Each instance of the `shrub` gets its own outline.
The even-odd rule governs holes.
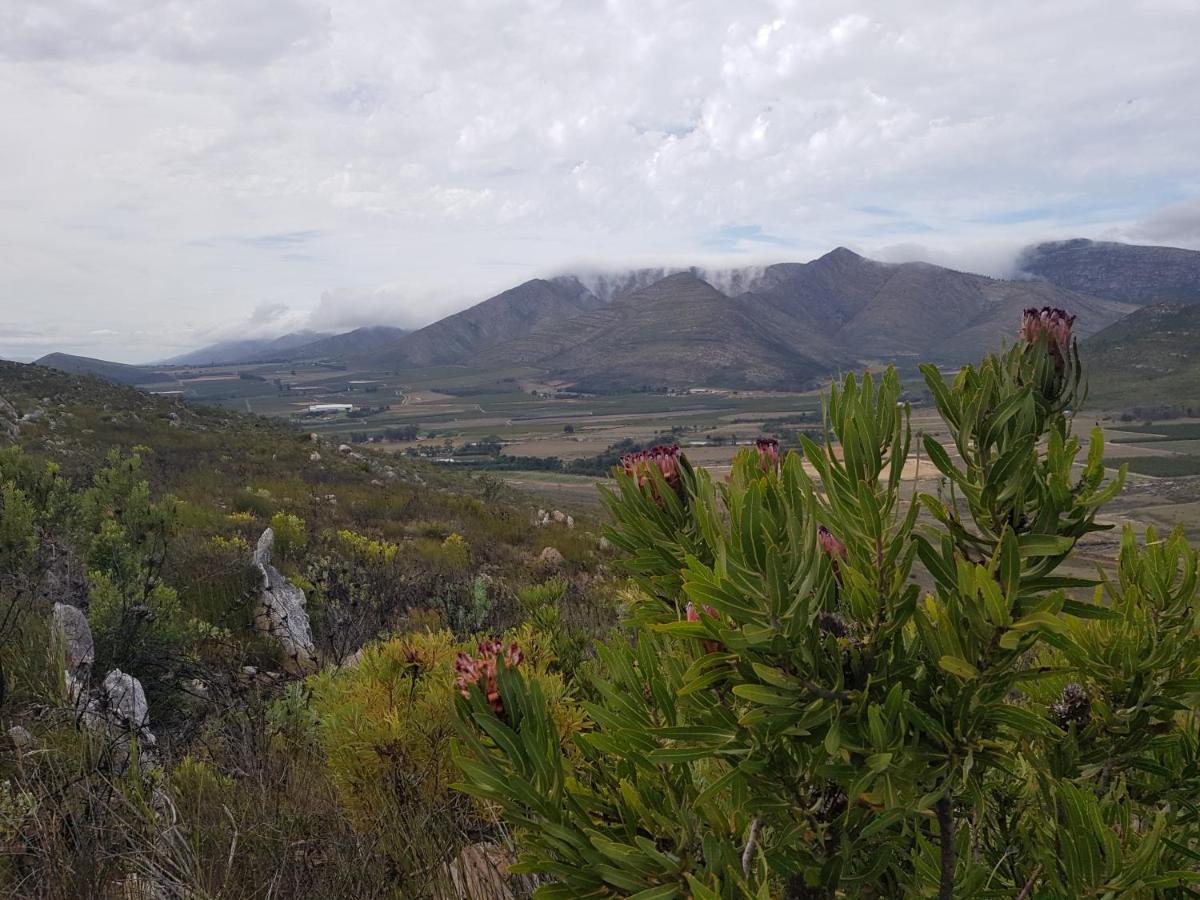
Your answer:
[[[410,634],[367,646],[354,669],[329,670],[308,679],[310,714],[298,710],[296,696],[278,702],[292,705],[291,720],[301,732],[314,727],[340,801],[361,829],[376,835],[403,876],[449,860],[467,833],[487,826],[483,811],[450,789],[455,770],[448,751],[453,729],[454,662],[460,653],[475,651],[474,644],[461,644],[448,632]],[[545,670],[534,635],[527,629],[508,636],[529,649],[528,675],[548,699],[547,711],[565,740],[581,727],[581,712],[573,704],[560,677]]]
[[[307,544],[307,532],[304,520],[293,514],[280,512],[271,517],[270,525],[274,534],[276,551],[281,558],[288,559],[293,559],[304,551]]]
[[[949,385],[934,367],[921,369],[958,460],[928,435],[922,449],[949,484],[945,496],[904,497],[902,474],[912,455],[909,415],[896,373],[847,379],[827,397],[823,446],[802,440],[812,477],[794,452],[782,460],[760,448],[739,453],[728,483],[718,484],[674,450],[628,457],[607,500],[615,522],[608,538],[629,554],[628,569],[639,589],[628,614],[637,640],[615,640],[601,651],[605,672],[589,710],[598,728],[575,738],[585,764],[569,768],[541,686],[501,662],[492,699],[476,688],[459,703],[466,791],[496,804],[520,831],[521,869],[557,878],[538,897],[997,896],[1044,897],[1194,895],[1200,834],[1200,632],[1196,617],[1198,559],[1181,536],[1123,534],[1116,578],[1082,579],[1062,572],[1080,537],[1099,528],[1096,512],[1119,490],[1124,473],[1106,483],[1101,432],[1094,430],[1084,460],[1069,410],[1078,407],[1080,367],[1065,313],[1027,312],[1019,343],[964,370]],[[913,578],[919,560],[928,591]]]

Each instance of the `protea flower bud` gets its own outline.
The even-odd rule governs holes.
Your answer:
[[[816,622],[819,632],[823,634],[831,634],[837,638],[843,638],[848,636],[849,630],[844,620],[839,615],[824,612],[817,615]]]
[[[1088,721],[1091,715],[1091,703],[1088,694],[1080,684],[1072,682],[1066,685],[1057,701],[1050,705],[1049,711],[1061,728],[1065,729],[1073,723],[1082,728]]]
[[[1068,315],[1064,310],[1047,306],[1040,309],[1032,308],[1025,309],[1018,339],[1029,344],[1035,344],[1045,335],[1049,350],[1055,362],[1056,370],[1062,372],[1065,367],[1070,346],[1071,332],[1075,316]]]
[[[503,658],[507,667],[515,667],[523,661],[523,654],[518,644],[514,641],[506,648],[498,641],[486,640],[479,644],[476,657],[460,651],[454,664],[457,674],[455,683],[463,697],[469,697],[471,685],[479,684],[484,692],[490,706],[498,717],[505,718],[505,709],[499,692],[497,676],[497,660]]]
[[[659,445],[646,450],[639,451],[622,456],[620,462],[625,473],[632,477],[636,477],[639,488],[645,489],[649,486],[653,491],[654,485],[653,470],[657,469],[670,488],[682,499],[685,495],[680,465],[681,455],[678,445]],[[661,499],[655,494],[655,499],[661,506]]]
[[[845,560],[847,557],[847,550],[845,545],[824,526],[822,525],[818,527],[818,540],[822,551],[836,561],[837,559]]]
[[[767,472],[777,472],[780,467],[779,443],[777,439],[768,437],[758,437],[755,442],[755,447],[759,455],[760,467]]]
[[[700,622],[700,613],[689,600],[686,607],[685,615],[687,622]],[[702,644],[707,653],[712,653],[719,652],[722,648],[720,642],[710,639],[703,639]],[[714,618],[718,618],[719,614],[716,609],[706,604],[703,608],[705,615]]]

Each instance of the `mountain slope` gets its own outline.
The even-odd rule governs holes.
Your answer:
[[[1183,249],[1075,239],[1040,244],[1025,249],[1018,264],[1023,271],[1072,290],[1142,305],[1161,302],[1200,303],[1200,252]]]
[[[36,360],[33,364],[73,374],[91,375],[116,384],[129,385],[138,385],[174,382],[174,376],[148,368],[117,363],[104,360],[61,353],[51,353]]]
[[[276,361],[286,356],[286,352],[331,336],[330,333],[305,330],[291,333],[272,339],[250,339],[219,342],[166,360],[163,365],[200,365],[245,363],[267,361]]]
[[[535,326],[528,335],[480,352],[476,363],[497,367],[531,365],[546,368],[552,376],[584,387],[609,389],[651,386],[798,387],[843,369],[881,362],[908,364],[921,357],[952,364],[971,360],[1013,338],[1024,307],[1049,305],[1067,308],[1077,316],[1076,331],[1084,337],[1128,314],[1134,306],[1068,291],[1042,281],[1002,281],[922,263],[885,264],[839,248],[807,264],[778,264],[725,277],[726,283],[751,288],[731,298],[700,278],[696,269],[676,273],[592,311],[565,320]]]
[[[826,352],[817,357],[808,356],[772,328],[769,321],[758,315],[754,305],[729,298],[690,272],[679,272],[624,297],[602,309],[535,330],[528,338],[497,347],[481,356],[480,361],[494,365],[533,364],[545,366],[553,377],[569,381],[582,389],[604,390],[649,387],[682,387],[705,386],[736,388],[763,387],[802,388],[846,359],[839,354]]]
[[[376,351],[393,343],[410,332],[406,329],[388,326],[366,326],[347,332],[324,337],[315,341],[287,349],[263,360],[269,362],[291,361],[309,359],[358,357]]]
[[[1089,401],[1092,406],[1155,405],[1200,401],[1200,303],[1164,303],[1144,307],[1096,334],[1082,344],[1081,355],[1088,370],[1096,375],[1090,381]]]
[[[594,295],[572,276],[550,280],[534,279],[409,334],[364,355],[359,364],[391,369],[472,362],[479,352],[530,333],[534,328],[565,319],[604,305],[604,301]]]

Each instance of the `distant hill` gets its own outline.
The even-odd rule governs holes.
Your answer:
[[[1081,355],[1088,371],[1093,373],[1089,391],[1089,406],[1116,408],[1133,405],[1151,406],[1193,403],[1200,407],[1200,303],[1164,303],[1144,307],[1097,333],[1082,344]]]
[[[536,328],[602,307],[606,303],[573,277],[551,279],[534,279],[393,341],[364,356],[358,363],[370,367],[393,369],[462,363],[473,359],[481,350],[527,335]]]
[[[1018,264],[1022,271],[1044,279],[1058,286],[1085,293],[1141,305],[1163,302],[1190,303],[1200,302],[1200,252],[1183,249],[1074,239],[1040,244],[1025,249]]]
[[[51,353],[36,360],[34,364],[74,374],[92,375],[113,383],[125,385],[144,385],[175,381],[174,376],[163,372],[144,367],[134,366],[98,359],[61,353]]]
[[[271,361],[280,361],[290,351],[333,336],[329,333],[305,330],[287,334],[275,339],[250,339],[219,342],[166,360],[163,365],[192,365],[229,364]]]
[[[312,342],[290,348],[262,360],[268,362],[293,361],[332,358],[344,359],[361,357],[388,345],[409,333],[406,329],[388,326],[367,326],[350,331],[321,338]]]

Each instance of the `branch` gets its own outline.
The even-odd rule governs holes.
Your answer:
[[[749,836],[741,860],[744,877],[749,878],[750,866],[756,845],[761,825],[761,816],[755,816],[751,823]]]
[[[940,847],[940,875],[939,900],[952,900],[953,896],[955,866],[956,862],[955,835],[955,826],[950,798],[948,794],[937,801],[935,808],[939,825]]]
[[[1042,865],[1038,864],[1034,869],[1025,885],[1015,900],[1026,900],[1030,895],[1036,881],[1042,870]]]

